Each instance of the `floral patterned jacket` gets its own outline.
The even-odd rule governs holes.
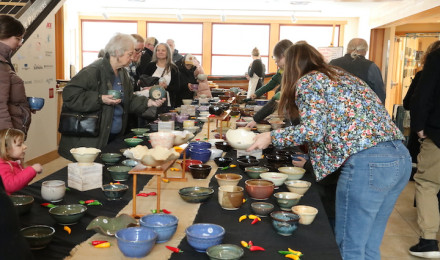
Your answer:
[[[294,146],[307,143],[309,148],[309,154],[316,178],[319,181],[339,168],[349,156],[376,145],[381,142],[404,139],[403,135],[392,121],[389,115],[375,93],[361,80],[345,72],[340,71],[336,81],[332,81],[326,74],[316,71],[312,71],[299,79],[297,84],[296,101],[299,110],[300,124],[295,126],[271,131],[272,143],[277,146]]]

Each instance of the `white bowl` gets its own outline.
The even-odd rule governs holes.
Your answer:
[[[226,132],[226,137],[227,141],[233,148],[241,150],[245,150],[249,148],[254,142],[254,137],[255,139],[256,134],[250,131],[241,128],[233,130],[231,129]]]
[[[271,125],[261,124],[257,124],[256,127],[258,132],[262,133],[265,132],[269,132],[271,129]]]
[[[292,209],[293,213],[294,213],[300,216],[299,224],[308,225],[312,223],[318,212],[319,211],[315,208],[310,206],[300,205],[295,205],[297,206],[293,206]]]
[[[77,148],[72,148],[70,151],[73,156],[80,166],[81,165],[92,165],[94,161],[98,155],[101,151],[101,150],[95,148],[83,147],[79,147]]]
[[[41,195],[44,200],[52,202],[58,202],[62,200],[65,194],[66,189],[65,182],[61,180],[47,180],[49,181],[44,181],[41,186]]]
[[[183,127],[183,129],[188,131],[194,134],[195,132],[196,134],[196,131],[200,128],[197,126],[193,126],[189,127]]]
[[[287,186],[287,187],[289,191],[299,194],[303,195],[309,189],[311,185],[311,183],[307,181],[299,180],[288,180],[283,183]]]
[[[288,177],[287,174],[280,173],[276,172],[265,172],[260,174],[260,178],[266,180],[272,181],[273,182],[275,186],[281,186],[287,178]]]
[[[217,157],[221,157],[223,152],[223,150],[215,148],[211,148],[210,151],[211,149],[211,153],[210,160],[212,160]]]
[[[288,180],[298,180],[302,178],[306,171],[304,168],[296,167],[281,167],[277,169],[280,172],[288,175]]]
[[[161,146],[162,147],[167,148],[169,149],[173,147],[174,143],[175,136],[173,133],[169,132],[153,132],[155,133],[150,133],[149,136],[150,141],[153,148]]]
[[[193,100],[191,99],[182,99],[183,105],[191,105],[191,104]]]
[[[171,133],[175,135],[174,140],[174,146],[177,146],[183,144],[187,142],[192,138],[194,137],[194,134],[191,132],[185,130],[183,131],[171,131]]]

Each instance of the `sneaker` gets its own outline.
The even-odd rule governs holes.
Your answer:
[[[440,253],[438,245],[438,241],[433,239],[427,239],[419,238],[419,243],[413,246],[409,249],[409,253],[412,255],[419,257],[426,258],[440,258]]]

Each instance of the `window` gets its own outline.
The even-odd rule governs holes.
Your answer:
[[[280,25],[280,39],[289,39],[294,43],[301,40],[305,40],[305,41],[316,48],[321,47],[329,47],[332,41],[333,26],[331,25],[284,25]],[[339,46],[339,25],[335,27],[335,31],[334,35],[333,44],[335,47]]]

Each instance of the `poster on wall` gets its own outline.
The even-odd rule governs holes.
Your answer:
[[[317,47],[318,51],[323,55],[326,62],[329,63],[331,60],[342,57],[343,55],[343,47]]]

